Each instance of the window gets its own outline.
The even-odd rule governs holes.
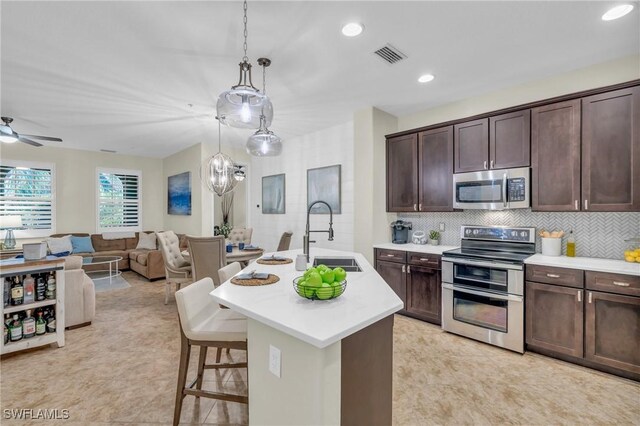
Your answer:
[[[97,169],[97,232],[141,231],[141,209],[140,190],[141,172],[132,170]]]
[[[55,232],[55,180],[54,165],[46,163],[36,163],[23,161],[3,160],[0,164],[0,215],[17,215],[22,217],[22,228],[14,231],[16,238],[30,238],[48,236]]]

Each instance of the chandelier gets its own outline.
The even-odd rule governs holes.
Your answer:
[[[250,155],[259,157],[264,156],[278,156],[282,151],[282,142],[281,138],[268,129],[268,123],[265,115],[261,111],[260,120],[260,127],[254,134],[250,136],[247,142],[246,150]],[[271,60],[264,58],[259,58],[257,63],[263,67],[263,93],[266,97],[266,68],[271,64]]]
[[[247,54],[247,40],[248,36],[247,23],[247,1],[245,0],[243,4],[244,14],[243,22],[244,26],[244,55],[239,65],[239,83],[231,87],[231,89],[220,94],[217,103],[217,116],[220,123],[233,127],[256,129],[260,127],[263,120],[267,126],[271,124],[273,116],[273,107],[270,100],[265,94],[260,92],[252,83],[251,72],[252,65],[250,63]]]
[[[239,181],[236,177],[236,165],[231,157],[221,152],[221,125],[219,117],[218,119],[218,134],[219,138],[218,142],[218,152],[211,157],[205,160],[201,166],[200,173],[201,180],[207,187],[210,191],[220,196],[226,193],[233,191]]]

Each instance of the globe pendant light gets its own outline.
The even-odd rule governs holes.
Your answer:
[[[247,39],[248,35],[247,24],[247,1],[244,2],[244,42],[243,46],[244,50],[244,55],[241,62],[239,63],[240,73],[238,84],[232,87],[231,90],[220,93],[217,103],[217,114],[218,118],[221,123],[232,127],[258,129],[261,123],[261,115],[263,115],[267,125],[270,125],[273,117],[273,107],[269,98],[252,85],[251,70],[252,66],[249,62],[247,54]]]
[[[265,116],[261,114],[260,129],[248,138],[246,150],[250,155],[259,157],[268,156],[277,156],[281,154],[282,150],[282,139],[268,129],[267,121]],[[259,58],[258,62],[263,68],[263,93],[266,93],[266,69],[272,62],[266,58]]]
[[[229,192],[233,191],[238,182],[235,178],[236,166],[231,157],[221,152],[221,132],[220,128],[221,124],[218,118],[219,149],[217,153],[203,162],[200,171],[200,176],[201,180],[207,187],[210,191],[216,193],[219,197]]]

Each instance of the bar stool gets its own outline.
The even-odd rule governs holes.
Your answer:
[[[247,350],[247,325],[246,318],[238,318],[237,314],[228,309],[221,309],[209,294],[215,288],[212,279],[207,277],[192,284],[180,290],[175,293],[181,331],[181,349],[175,406],[173,424],[178,426],[184,397],[190,395],[248,404],[248,396],[202,390],[203,374],[205,369],[240,368],[247,368],[247,362],[219,364],[219,360],[214,364],[205,364],[208,347]],[[200,346],[197,377],[190,385],[186,386],[189,361],[192,346]]]

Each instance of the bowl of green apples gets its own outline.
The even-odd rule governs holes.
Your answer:
[[[336,298],[343,294],[346,288],[347,283],[346,278],[347,272],[342,268],[330,268],[322,264],[315,267],[308,268],[301,277],[296,277],[293,281],[293,286],[297,294],[304,298],[312,300],[328,300]]]

